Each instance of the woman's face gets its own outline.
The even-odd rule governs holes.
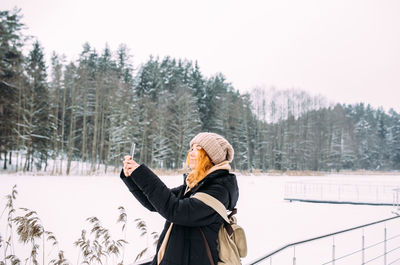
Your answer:
[[[192,170],[194,170],[196,168],[198,155],[200,153],[198,152],[201,148],[202,149],[198,144],[193,144],[193,145],[189,153],[189,165]]]

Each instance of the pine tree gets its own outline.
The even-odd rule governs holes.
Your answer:
[[[67,137],[66,142],[67,159],[67,163],[66,174],[70,175],[71,165],[76,144],[76,134],[77,106],[78,91],[77,84],[77,71],[76,67],[72,62],[66,66],[64,77],[65,93],[66,106],[66,110],[68,110],[65,115],[66,119],[66,129],[67,129],[65,133]]]
[[[100,71],[96,68],[97,71],[94,80],[94,90],[95,96],[93,118],[92,116],[93,122],[93,129],[91,143],[91,167],[90,171],[93,172],[95,171],[97,162],[98,154],[97,146],[98,142],[99,128],[99,121],[101,102],[102,92],[103,92],[101,88],[102,86],[102,81],[103,81],[99,73],[97,72]],[[98,59],[97,63],[97,68],[98,67]]]
[[[243,118],[245,133],[243,139],[245,141],[246,149],[245,159],[247,163],[244,167],[244,169],[248,170],[251,172],[253,171],[254,165],[253,161],[254,157],[254,149],[255,141],[254,143],[255,136],[253,128],[255,127],[254,123],[254,119],[252,107],[252,103],[250,99],[250,95],[245,93],[242,97],[243,110],[242,115],[243,113]]]
[[[137,114],[134,121],[133,128],[135,128],[133,137],[137,139],[138,143],[137,147],[138,155],[138,161],[141,163],[146,163],[151,164],[152,156],[153,154],[152,149],[154,148],[153,135],[154,132],[156,115],[156,107],[157,105],[159,92],[162,91],[164,84],[168,82],[163,75],[165,70],[160,68],[158,57],[155,61],[151,56],[149,60],[140,68],[136,79],[135,92],[135,96],[137,99]]]
[[[198,133],[200,133],[201,125],[198,109],[195,103],[195,99],[190,92],[190,91],[186,86],[182,85],[176,89],[176,93],[175,97],[170,97],[169,112],[171,113],[171,117],[168,128],[168,138],[171,143],[173,156],[173,161],[172,168],[182,168],[184,165],[186,157],[188,153],[188,148],[190,140]]]
[[[128,155],[130,146],[133,142],[138,143],[134,136],[134,129],[137,125],[134,118],[137,117],[137,97],[134,96],[133,91],[133,69],[128,49],[125,45],[120,45],[120,46],[117,52],[117,76],[118,80],[114,91],[110,98],[110,106],[111,112],[110,117],[109,140],[108,150],[107,152],[109,155],[108,159],[117,169],[120,165],[120,162],[124,155]]]
[[[235,169],[245,170],[262,169],[294,170],[389,169],[400,169],[400,115],[391,109],[388,114],[381,109],[374,109],[368,105],[330,105],[320,96],[313,97],[305,92],[292,89],[281,91],[259,88],[250,94],[239,94],[221,73],[207,78],[202,75],[198,63],[169,57],[161,59],[152,57],[136,71],[132,66],[128,48],[122,44],[114,54],[107,46],[100,56],[86,43],[79,59],[64,66],[63,59],[53,53],[52,62],[51,82],[46,84],[46,67],[43,57],[43,49],[36,40],[25,64],[22,55],[23,39],[19,11],[0,11],[0,159],[4,159],[3,169],[11,162],[11,150],[17,150],[17,168],[21,167],[20,150],[26,151],[24,170],[46,170],[49,155],[55,161],[52,173],[62,173],[62,164],[67,156],[67,175],[71,172],[72,160],[91,161],[91,172],[104,165],[106,173],[109,165],[119,168],[124,155],[128,154],[132,142],[138,143],[134,160],[156,168],[179,168],[184,165],[190,139],[201,131],[215,132],[225,136],[235,149],[235,156],[231,166]],[[82,168],[82,173],[87,173],[86,168]]]
[[[11,164],[11,150],[16,147],[19,151],[22,133],[21,120],[21,110],[23,83],[23,60],[22,49],[24,38],[20,31],[24,25],[21,21],[20,10],[15,9],[12,11],[0,11],[0,121],[0,158],[2,152],[4,155],[4,160],[3,169],[7,169],[7,154],[10,150],[10,155],[9,164]]]
[[[358,148],[358,167],[364,169],[369,169],[373,170],[379,168],[377,141],[377,131],[376,124],[374,120],[374,114],[369,104],[366,108],[362,103],[355,106],[354,110],[353,121],[355,125],[354,130],[355,138],[357,142]]]
[[[32,164],[35,160],[35,164],[38,170],[41,170],[44,162],[46,170],[49,150],[49,143],[51,132],[49,128],[49,99],[48,86],[46,81],[47,75],[43,52],[40,45],[37,41],[33,44],[33,48],[29,54],[28,60],[27,71],[26,69],[29,79],[29,90],[28,109],[25,110],[25,121],[27,122],[26,126],[29,128],[28,149],[27,159],[25,165],[25,170],[32,170]]]
[[[222,99],[226,94],[230,84],[225,82],[225,78],[222,74],[218,74],[206,80],[205,91],[205,105],[204,122],[203,127],[205,131],[211,131],[216,133],[223,134],[223,125],[221,120],[219,117],[219,106],[221,105]]]
[[[219,116],[222,121],[223,125],[223,130],[222,134],[232,145],[235,151],[234,158],[232,162],[232,169],[239,169],[242,164],[241,157],[239,153],[240,146],[239,131],[242,120],[241,103],[241,95],[237,92],[229,91],[225,96],[219,106],[220,107]]]
[[[83,46],[83,50],[81,53],[77,63],[78,63],[77,70],[78,85],[80,88],[81,97],[80,108],[80,114],[78,120],[78,126],[82,128],[81,138],[79,139],[80,145],[81,156],[80,159],[83,164],[81,170],[82,173],[86,173],[86,168],[85,168],[88,157],[88,127],[89,105],[88,103],[90,95],[89,90],[94,81],[91,78],[90,70],[91,48],[89,44],[85,43]]]
[[[382,108],[381,108],[376,111],[377,127],[377,145],[378,149],[379,157],[378,156],[379,164],[378,169],[383,170],[387,170],[391,168],[390,162],[390,154],[388,151],[388,142],[389,130],[388,126],[390,120],[388,115],[386,115],[386,114]]]
[[[341,169],[351,170],[355,170],[358,164],[357,160],[358,148],[355,137],[354,130],[354,124],[352,118],[353,108],[352,104],[348,106],[344,105],[343,106],[345,113],[345,120],[343,125],[342,146]]]
[[[118,71],[115,60],[114,62],[111,52],[108,47],[106,47],[102,56],[100,59],[99,69],[103,80],[102,85],[102,89],[101,112],[100,118],[99,157],[99,161],[98,170],[101,164],[108,166],[108,155],[106,152],[108,146],[110,146],[109,135],[113,128],[109,126],[109,118],[111,111],[110,104],[111,106],[111,99],[116,90],[114,84],[118,83]]]
[[[199,110],[200,120],[201,120],[202,130],[204,130],[204,124],[206,123],[205,118],[206,120],[206,110],[207,106],[206,102],[205,81],[200,71],[197,61],[196,60],[194,68],[191,73],[191,80],[189,86],[193,92],[192,93],[193,95],[196,99],[196,104]]]
[[[341,168],[341,163],[343,150],[344,124],[344,112],[343,107],[338,103],[331,112],[330,115],[330,136],[331,134],[329,145],[329,152],[327,162],[328,160],[328,169],[333,170],[339,171]]]
[[[400,169],[400,115],[397,113],[392,109],[389,112],[391,122],[391,126],[389,130],[389,144],[390,148],[389,151],[391,155],[392,168],[397,170]]]
[[[152,153],[151,155],[152,159],[152,163],[155,168],[166,168],[169,160],[173,155],[173,151],[172,144],[170,140],[170,130],[169,126],[172,124],[170,122],[172,117],[170,105],[174,95],[172,95],[165,90],[160,92],[157,103],[156,108],[153,125],[154,133]]]
[[[61,93],[63,84],[62,81],[63,67],[62,63],[63,59],[58,56],[57,54],[53,53],[51,61],[52,65],[51,83],[49,87],[50,97],[50,109],[51,107],[50,116],[50,127],[52,131],[52,156],[53,162],[52,174],[60,174],[57,161],[59,155],[61,138],[59,138],[60,132],[59,134],[60,112],[61,103],[60,105]]]

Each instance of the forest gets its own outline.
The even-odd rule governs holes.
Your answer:
[[[322,96],[314,96],[304,91],[295,89],[277,90],[273,88],[255,87],[245,94],[234,87],[222,73],[204,76],[198,63],[184,59],[152,56],[144,63],[136,64],[128,47],[122,43],[115,51],[106,46],[102,51],[97,51],[88,43],[84,44],[77,60],[67,62],[61,51],[52,52],[50,66],[46,62],[44,48],[37,39],[23,34],[24,24],[19,10],[0,11],[0,158],[2,170],[28,171],[45,171],[54,174],[70,174],[72,161],[78,161],[91,165],[81,174],[89,174],[97,171],[101,165],[105,172],[120,169],[123,157],[129,153],[131,143],[135,142],[137,147],[134,159],[155,169],[179,169],[184,167],[191,137],[202,131],[215,132],[224,136],[233,146],[236,154],[231,166],[236,170],[267,172],[273,170],[285,171],[290,170],[332,171],[349,170],[400,170],[400,115],[394,110],[385,111],[381,108],[374,108],[367,103],[349,105],[331,102]]]

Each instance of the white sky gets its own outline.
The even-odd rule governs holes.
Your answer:
[[[150,55],[169,56],[198,61],[203,74],[209,76],[221,71],[237,90],[246,91],[256,86],[273,87],[278,89],[299,88],[314,94],[322,94],[331,100],[343,103],[363,102],[400,111],[400,0],[336,0],[332,1],[318,0],[235,1],[231,0],[167,0],[115,0],[111,1],[89,0],[1,0],[0,9],[22,8],[23,21],[29,28],[27,32],[39,39],[48,57],[54,51],[66,54],[68,60],[75,59],[82,50],[82,46],[86,41],[101,52],[107,42],[114,51],[120,43],[125,43],[131,50],[134,65],[137,66],[146,61]]]

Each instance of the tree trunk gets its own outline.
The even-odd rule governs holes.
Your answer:
[[[153,151],[154,147],[154,139],[149,140],[151,141],[150,144],[150,167],[153,168],[154,164],[153,159],[154,161],[153,157],[154,149]]]
[[[247,167],[250,172],[252,172],[251,157],[251,151],[250,138],[249,123],[248,116],[249,116],[247,112],[247,106],[246,109],[244,116],[245,124],[246,139],[247,153],[248,158],[247,161]]]
[[[48,163],[48,159],[49,155],[48,154],[48,150],[51,146],[50,139],[48,140],[46,140],[46,152],[44,158],[45,167],[44,168],[44,172],[48,171],[47,170]],[[49,128],[51,125],[50,119],[48,117],[46,120],[45,128]],[[48,111],[47,114],[49,115],[51,112],[51,108],[49,103],[48,107]],[[43,161],[41,157],[41,166]],[[50,134],[49,135],[50,137]]]
[[[34,90],[33,92],[32,90],[29,105],[29,112],[28,131],[29,136],[28,134],[27,153],[28,151],[24,167],[24,172],[29,171],[32,167],[31,163],[28,161],[32,161],[31,156],[33,155],[31,154],[32,150],[31,146],[32,144],[32,136],[31,138],[32,130],[33,111],[34,94]]]
[[[59,101],[60,87],[58,83],[57,82],[56,94],[54,100],[55,107],[53,115],[54,115],[54,121],[53,119],[54,124],[53,133],[53,167],[51,175],[52,174],[57,174],[58,172],[57,164],[56,162],[58,155],[58,129],[58,117],[59,105]]]
[[[4,162],[3,169],[6,170],[7,168],[7,150],[4,150]]]
[[[113,124],[110,119],[109,121],[108,119],[108,127],[106,124],[107,129],[109,130],[108,139],[106,143],[107,143],[107,148],[105,154],[105,173],[107,173],[107,170],[109,165],[111,149],[111,145],[114,143],[112,141],[113,137],[113,133],[114,129],[113,128]],[[106,122],[107,124],[107,119]]]
[[[81,152],[82,156],[81,158],[82,162],[86,169],[86,166],[86,145],[87,127],[87,123],[86,119],[87,115],[87,84],[85,84],[83,94],[84,92],[83,103],[83,121],[82,126],[83,124],[82,139],[82,143]],[[83,167],[82,169],[82,174],[83,172]]]
[[[118,156],[119,155],[115,155],[114,166],[116,169],[120,163]],[[120,142],[118,139],[117,144],[117,148],[114,150],[120,154],[122,153],[121,148]],[[123,125],[123,115],[121,111],[121,114],[119,118],[119,126],[117,127],[121,128]],[[125,128],[124,132],[124,136],[123,141],[124,143],[127,138],[127,134],[128,128]],[[112,134],[113,133],[110,133],[110,138]],[[123,145],[122,148],[123,150]],[[133,157],[132,159],[134,159]]]
[[[94,130],[92,143],[91,158],[91,172],[94,172],[96,168],[95,169],[97,157],[96,153],[98,128],[98,124],[99,106],[99,99],[100,95],[99,90],[99,86],[97,86],[96,89],[96,98],[95,105],[94,124]]]
[[[59,171],[61,175],[62,173],[63,167],[64,149],[64,142],[65,126],[65,122],[66,104],[67,90],[64,86],[63,101],[62,109],[61,128],[61,148],[60,152],[61,156],[60,163],[60,167]]]
[[[20,119],[21,115],[22,103],[22,89],[21,82],[19,82],[19,91],[18,100],[18,104],[17,109],[18,107],[17,114],[17,131],[16,148],[17,152],[16,163],[16,167],[15,171],[18,172],[19,166],[20,148],[20,136],[21,134],[20,129],[20,125],[19,125],[21,121]]]
[[[139,159],[139,164],[144,163],[145,155],[146,138],[146,128],[141,128],[143,129],[142,133],[141,148]]]
[[[104,158],[105,156],[103,152],[104,148],[104,144],[105,130],[104,126],[105,122],[105,113],[106,111],[104,107],[104,100],[102,106],[101,119],[100,136],[100,146],[99,159],[99,163],[97,168],[100,169],[100,166],[103,162],[104,164]]]
[[[70,127],[68,145],[68,158],[66,174],[69,175],[70,171],[71,164],[73,151],[74,147],[75,129],[75,116],[74,112],[75,106],[75,102],[76,94],[75,96],[76,90],[74,85],[72,86],[71,99],[71,108],[70,123]]]

